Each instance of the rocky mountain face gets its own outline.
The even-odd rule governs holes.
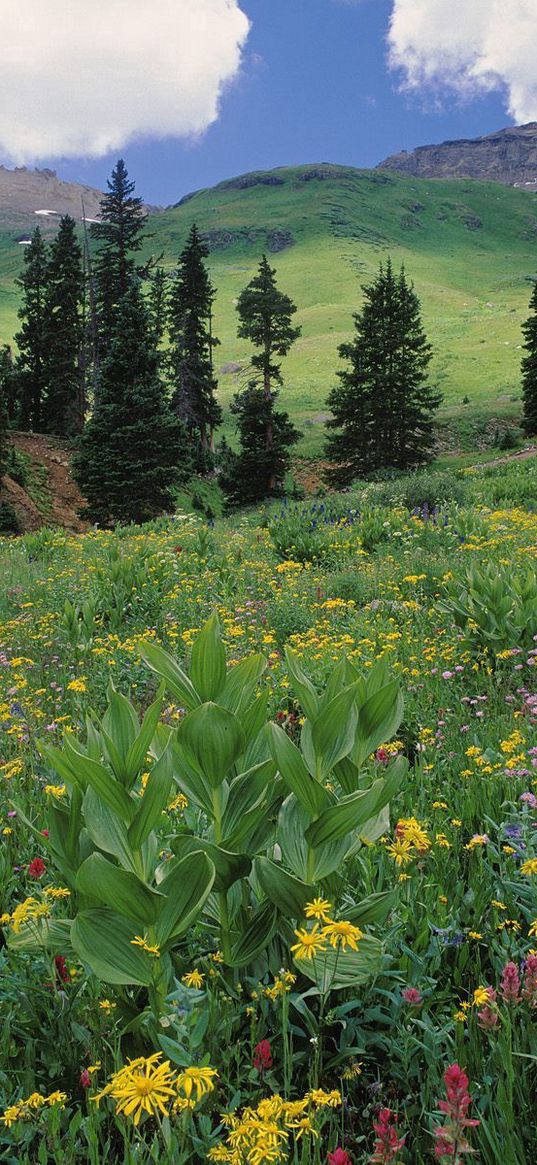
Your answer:
[[[64,181],[58,178],[54,170],[19,167],[12,170],[0,165],[0,229],[11,230],[27,236],[38,224],[47,233],[51,230],[56,230],[62,215],[68,214],[80,222],[83,216],[82,205],[83,201],[87,220],[96,219],[99,212],[99,204],[102,194],[91,187]]]
[[[386,159],[378,165],[377,169],[394,171],[423,178],[473,178],[485,181],[496,181],[504,184],[537,190],[537,121],[518,127],[509,127],[477,139],[450,140],[438,145],[421,146],[410,152],[404,150]]]

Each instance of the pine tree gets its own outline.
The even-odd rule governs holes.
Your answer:
[[[163,267],[157,266],[152,274],[147,301],[149,323],[152,340],[156,348],[160,348],[166,332],[168,291],[168,278]]]
[[[158,356],[152,342],[147,312],[138,280],[133,276],[125,294],[117,306],[106,355],[100,366],[94,411],[79,440],[79,449],[74,459],[73,473],[88,503],[86,513],[90,519],[104,525],[131,522],[141,523],[173,509],[173,486],[188,476],[189,469],[182,426],[169,409],[158,374]]]
[[[288,440],[288,446],[295,443],[299,436],[289,420],[277,436],[278,420],[273,408],[278,394],[273,389],[274,384],[282,385],[281,365],[276,358],[287,355],[292,345],[301,333],[301,328],[292,325],[292,318],[297,309],[292,300],[278,289],[276,282],[276,272],[263,255],[256,275],[240,295],[237,306],[240,322],[238,330],[239,337],[250,340],[257,350],[251,357],[251,365],[260,375],[264,403],[262,440],[258,444],[259,457],[265,467],[269,464],[271,452],[274,459],[273,470],[269,472],[267,493],[276,493],[281,485],[280,459],[283,453],[282,439]],[[244,407],[248,413],[252,396],[252,384],[249,389],[242,397]],[[236,412],[240,415],[241,401],[241,396],[236,401]],[[251,427],[248,423],[247,428],[251,434]]]
[[[254,382],[242,393],[236,394],[230,409],[237,418],[240,452],[236,453],[225,445],[220,456],[221,467],[219,482],[230,506],[251,505],[282,492],[285,475],[289,468],[291,447],[300,439],[301,434],[295,427],[286,412],[275,410],[274,405],[277,394],[273,391],[267,399],[265,389]],[[268,424],[271,429],[271,445],[267,448],[266,435]]]
[[[136,264],[135,256],[142,247],[145,231],[145,216],[142,199],[134,195],[135,183],[130,180],[123,159],[119,159],[107,184],[108,192],[100,202],[100,222],[91,224],[90,233],[98,245],[93,261],[93,270],[97,336],[98,360],[102,359],[106,353],[109,337],[114,327],[116,313],[129,288],[133,275],[142,273],[146,268]]]
[[[6,388],[7,379],[6,374],[8,366],[7,362],[4,358],[9,349],[5,348],[0,351],[0,485],[3,476],[6,470],[6,466],[8,447],[8,433],[9,425],[8,402],[8,396]]]
[[[191,437],[198,441],[202,464],[206,457],[208,449],[213,447],[213,431],[221,420],[221,411],[215,396],[217,385],[213,368],[213,349],[219,342],[212,333],[212,307],[215,295],[204,261],[209,256],[209,250],[200,237],[196,224],[193,223],[185,246],[179,258],[178,266],[172,283],[169,302],[170,349],[169,362],[173,392],[172,408],[185,425]]]
[[[525,342],[523,346],[527,353],[522,360],[522,381],[523,411],[522,428],[529,437],[537,434],[537,280],[534,287],[529,306],[532,312],[522,327]]]
[[[15,338],[19,351],[15,369],[18,404],[18,423],[22,429],[41,430],[42,406],[46,385],[47,370],[46,357],[46,302],[48,275],[48,254],[40,229],[36,228],[24,255],[24,271],[18,282],[22,290],[22,301],[18,313],[22,326]]]
[[[42,409],[42,419],[44,431],[69,436],[81,431],[84,422],[85,400],[82,365],[83,324],[82,313],[84,286],[81,248],[76,237],[76,222],[67,214],[61,220],[58,233],[50,248],[45,301],[45,388]]]
[[[345,487],[354,479],[388,467],[407,469],[426,463],[431,459],[434,416],[443,397],[428,383],[427,372],[433,354],[421,324],[420,305],[412,284],[408,283],[403,267],[396,278],[389,259],[385,267],[381,264],[378,276],[372,285],[363,287],[364,303],[360,312],[354,315],[355,333],[352,342],[340,346],[339,353],[351,366],[337,373],[340,382],[331,392],[327,402],[333,415],[326,425],[331,430],[326,443],[326,455],[334,464],[326,477],[334,484]]]

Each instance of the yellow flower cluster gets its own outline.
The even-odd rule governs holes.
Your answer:
[[[5,914],[1,916],[2,924],[11,923],[14,933],[19,933],[23,925],[50,916],[50,908],[48,904],[44,902],[40,902],[33,897],[28,897],[21,903],[17,905],[11,915]]]
[[[291,951],[297,959],[312,959],[318,954],[327,950],[327,943],[334,948],[358,950],[358,943],[364,936],[360,928],[346,920],[334,920],[328,915],[333,905],[326,900],[318,898],[305,905],[305,917],[317,919],[310,931],[302,927],[293,931],[298,941],[291,946]],[[323,921],[324,926],[319,929],[319,921]]]
[[[35,1118],[44,1108],[59,1105],[63,1108],[68,1095],[60,1091],[55,1091],[47,1096],[43,1096],[35,1091],[28,1097],[15,1102],[4,1111],[1,1118],[5,1126],[9,1128],[21,1120],[30,1120]]]
[[[103,1097],[109,1095],[116,1103],[116,1112],[132,1118],[134,1125],[138,1125],[143,1114],[152,1117],[159,1115],[169,1116],[170,1112],[178,1114],[191,1109],[214,1089],[214,1080],[217,1075],[216,1070],[209,1067],[192,1066],[178,1073],[170,1067],[169,1061],[161,1062],[163,1053],[156,1053],[148,1057],[139,1057],[130,1061],[117,1072],[113,1074],[109,1082],[92,1100],[98,1104]]]
[[[221,1162],[225,1165],[278,1165],[287,1159],[294,1140],[295,1147],[302,1138],[311,1137],[318,1138],[323,1119],[323,1109],[338,1108],[341,1104],[341,1094],[336,1090],[332,1092],[316,1089],[297,1101],[286,1101],[278,1094],[261,1100],[256,1108],[247,1107],[237,1113],[224,1113],[221,1120],[228,1130],[225,1142],[209,1150],[208,1159],[213,1162]]]

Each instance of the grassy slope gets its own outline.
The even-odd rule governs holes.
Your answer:
[[[211,268],[219,293],[216,304],[215,332],[223,342],[217,353],[217,365],[247,361],[248,345],[236,339],[235,298],[254,272],[260,254],[267,244],[267,230],[291,231],[296,244],[272,257],[282,287],[297,301],[303,334],[284,365],[287,403],[305,431],[304,453],[319,451],[326,397],[338,365],[337,345],[349,337],[352,326],[351,314],[360,304],[360,283],[369,280],[388,251],[396,263],[404,262],[422,302],[425,324],[435,349],[434,373],[445,393],[444,412],[464,415],[463,396],[470,397],[470,410],[491,413],[518,411],[514,399],[519,395],[520,326],[527,313],[531,277],[536,268],[537,212],[536,196],[521,190],[471,181],[431,181],[335,167],[323,168],[330,177],[302,180],[312,167],[275,171],[284,184],[240,189],[226,183],[200,194],[152,219],[151,252],[164,251],[164,264],[171,268],[193,220],[204,230],[236,232],[232,245],[211,254]],[[20,261],[20,248],[0,234],[0,337],[12,335],[15,316],[14,276]],[[227,373],[220,378],[222,399],[226,403],[238,386],[237,375]],[[482,221],[480,229],[471,229],[471,219]]]

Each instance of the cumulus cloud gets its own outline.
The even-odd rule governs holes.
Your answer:
[[[403,71],[407,88],[416,90],[437,91],[447,87],[466,97],[503,89],[508,110],[514,120],[520,123],[537,120],[537,0],[394,0],[389,35],[390,64]]]
[[[236,0],[82,0],[21,0],[16,4],[3,4],[0,79],[0,149],[11,161],[26,162],[48,157],[100,156],[142,136],[187,136],[200,134],[217,118],[222,90],[237,74],[250,23]]]

